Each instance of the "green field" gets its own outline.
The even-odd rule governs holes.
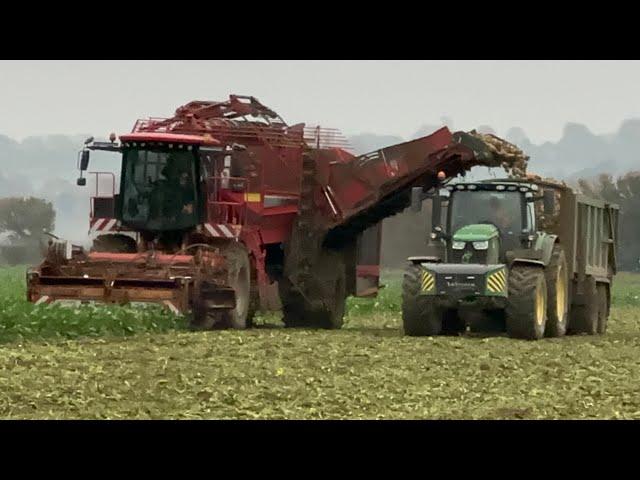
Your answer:
[[[609,331],[605,336],[578,336],[532,342],[482,336],[414,338],[400,336],[400,295],[398,275],[387,275],[388,286],[376,300],[350,299],[346,326],[340,331],[285,330],[276,316],[260,317],[256,329],[240,331],[188,332],[184,320],[156,308],[35,307],[24,300],[23,268],[0,269],[0,418],[379,418],[640,418],[640,317],[640,275],[620,274],[616,279]]]

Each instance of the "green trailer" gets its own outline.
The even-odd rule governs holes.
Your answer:
[[[463,332],[467,329],[482,331],[506,330],[509,336],[516,338],[535,339],[581,333],[592,334],[605,332],[609,313],[611,285],[616,271],[616,253],[619,207],[600,200],[585,197],[564,184],[528,177],[523,179],[499,179],[450,185],[427,193],[418,188],[413,190],[412,209],[419,211],[425,198],[432,201],[432,231],[429,241],[430,256],[409,257],[403,284],[403,328],[407,335],[432,335]]]

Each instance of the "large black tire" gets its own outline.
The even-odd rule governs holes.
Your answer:
[[[278,289],[282,307],[282,320],[286,327],[293,328],[308,326],[308,320],[305,324],[305,316],[308,309],[305,305],[304,297],[294,289],[291,283],[287,278],[283,277],[278,282]]]
[[[550,261],[545,270],[545,274],[547,286],[547,320],[545,330],[545,336],[550,337],[559,337],[565,335],[567,329],[569,306],[569,281],[567,264],[565,254],[561,245],[554,245],[553,252]]]
[[[202,329],[222,328],[245,329],[251,327],[250,307],[251,303],[251,268],[247,250],[241,243],[233,242],[220,249],[225,258],[228,266],[228,273],[227,284],[234,289],[236,298],[236,308],[229,310],[212,309],[207,306],[207,299],[208,291],[216,288],[214,284],[203,282],[200,291],[201,298],[196,300],[193,315],[193,326]]]
[[[342,327],[346,308],[346,270],[342,254],[336,251],[325,250],[321,253],[314,272],[318,287],[311,292],[313,305],[309,304],[299,291],[295,289],[286,277],[277,282],[282,303],[283,321],[287,327],[302,327],[332,329],[338,329]]]
[[[568,328],[568,333],[573,334],[579,334],[584,333],[589,335],[593,335],[597,334],[598,326],[598,299],[596,281],[592,276],[586,276],[584,283],[584,295],[582,298],[582,303],[578,305],[572,305]]]
[[[610,309],[610,298],[609,293],[610,289],[608,284],[602,283],[597,284],[598,308],[598,319],[597,334],[605,334],[607,329],[608,320]]]
[[[410,264],[405,271],[403,283],[402,304],[402,309],[403,331],[405,335],[412,336],[433,336],[441,334],[443,329],[443,318],[442,313],[435,303],[433,296],[420,294],[421,288],[421,280],[423,270],[420,265]]]
[[[94,239],[92,246],[91,251],[96,252],[127,253],[135,253],[137,249],[136,241],[132,237],[122,234],[103,234]]]
[[[507,333],[509,337],[531,340],[537,340],[544,336],[547,313],[547,288],[544,270],[540,267],[516,265],[511,268],[508,281],[509,285],[508,290],[509,297],[505,311]]]
[[[321,279],[323,292],[322,299],[322,307],[314,312],[314,324],[321,328],[330,329],[340,329],[343,325],[346,308],[346,269],[342,255],[338,252],[328,251],[324,251],[321,256],[320,262],[316,271],[317,277]]]

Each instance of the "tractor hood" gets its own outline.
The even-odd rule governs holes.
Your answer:
[[[457,242],[472,242],[487,241],[499,235],[498,229],[494,225],[488,224],[474,224],[465,226],[456,231],[453,236],[453,240]]]

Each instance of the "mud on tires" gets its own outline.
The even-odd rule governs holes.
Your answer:
[[[347,295],[346,284],[346,269],[341,252],[326,250],[321,253],[314,271],[314,277],[318,283],[311,293],[314,295],[313,304],[309,304],[300,292],[296,290],[287,278],[280,279],[278,287],[282,303],[283,321],[287,327],[301,327],[331,329],[338,329],[343,326]]]
[[[584,333],[590,335],[595,335],[598,331],[598,318],[599,314],[597,288],[595,279],[591,276],[587,276],[584,281],[582,298],[580,304],[572,305],[568,328],[568,334],[580,334]]]
[[[553,249],[552,255],[549,263],[545,270],[545,274],[547,286],[547,320],[545,330],[545,336],[550,337],[559,337],[565,335],[567,329],[569,306],[569,281],[567,265],[565,254],[561,245],[555,245]]]
[[[532,340],[537,340],[544,336],[547,317],[547,287],[544,270],[539,267],[532,266],[514,265],[509,272],[509,296],[505,312],[507,333],[509,337]]]
[[[435,305],[433,296],[424,295],[420,295],[421,285],[421,278],[423,270],[420,265],[411,264],[407,268],[404,275],[402,295],[402,308],[403,334],[410,336],[432,336],[441,334],[443,329],[443,319],[440,309]]]
[[[238,329],[245,329],[251,327],[251,269],[248,252],[241,243],[233,242],[221,248],[221,254],[225,256],[228,267],[228,285],[234,289],[236,297],[236,307],[231,310],[222,310],[211,308],[207,305],[208,291],[216,288],[214,284],[204,281],[201,286],[200,295],[194,306],[192,326],[198,329],[229,328]]]
[[[610,311],[610,298],[609,296],[610,286],[604,283],[597,284],[598,310],[598,317],[597,334],[605,334],[607,329],[608,319]]]

